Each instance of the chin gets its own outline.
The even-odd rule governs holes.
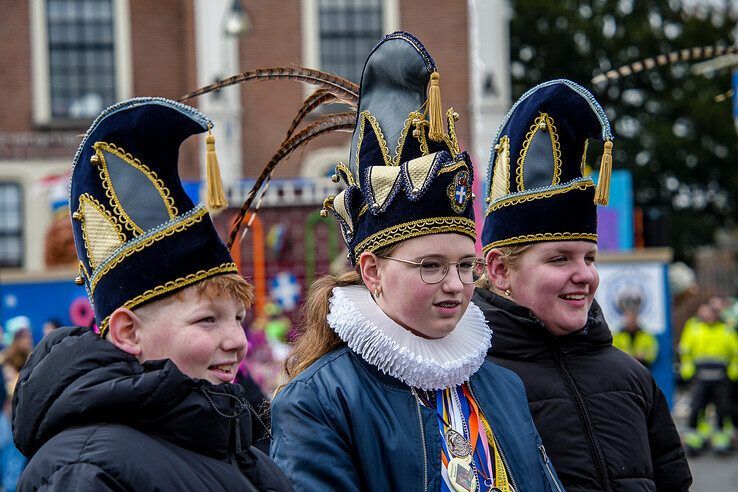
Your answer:
[[[452,324],[444,323],[435,327],[431,334],[430,334],[432,338],[442,338],[450,334],[455,328],[457,323],[455,322]]]

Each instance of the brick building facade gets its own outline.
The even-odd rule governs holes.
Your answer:
[[[4,14],[0,19],[1,44],[0,111],[0,251],[0,266],[30,272],[45,270],[44,239],[55,218],[59,224],[67,218],[63,205],[70,165],[81,136],[99,110],[116,101],[135,96],[161,96],[175,99],[216,78],[258,67],[306,65],[357,78],[366,55],[382,34],[403,28],[422,39],[439,66],[444,107],[452,106],[463,116],[456,127],[462,148],[482,149],[509,105],[509,84],[506,1],[408,0],[284,0],[277,2],[239,0],[251,23],[246,35],[234,39],[223,34],[224,13],[236,5],[232,0],[20,0],[0,0]],[[279,145],[299,105],[310,92],[305,86],[291,81],[269,81],[242,85],[189,101],[214,119],[218,151],[234,207],[245,193],[244,180],[255,177]],[[297,205],[290,206],[291,193],[317,179],[326,190],[325,177],[338,161],[348,159],[349,133],[324,136],[289,158],[276,170],[274,190],[260,214],[266,246],[267,280],[283,269],[291,272],[302,282],[311,267],[319,272],[328,269],[327,233],[338,234],[334,225],[316,227],[318,246],[314,267],[306,265],[311,254],[304,249],[305,225],[323,199],[305,192]],[[184,180],[199,180],[204,159],[203,142],[192,139],[181,148],[180,167]],[[251,241],[241,246],[245,273],[253,274]],[[481,92],[482,78],[493,76],[498,92],[486,94]],[[215,219],[220,230],[226,231],[232,211]],[[471,154],[483,164],[486,150],[478,150]],[[285,243],[281,251],[276,242],[281,231]]]

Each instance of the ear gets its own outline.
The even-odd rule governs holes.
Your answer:
[[[115,346],[127,353],[137,357],[141,355],[142,350],[140,344],[138,331],[142,322],[137,315],[129,309],[125,308],[117,308],[110,316],[108,323],[108,338]]]
[[[359,258],[359,266],[362,279],[367,288],[373,293],[377,287],[380,287],[380,276],[378,260],[377,256],[370,252],[363,252]]]
[[[509,269],[502,260],[502,252],[498,249],[494,248],[489,251],[485,257],[486,263],[487,275],[490,283],[493,288],[499,291],[505,291],[509,286]]]

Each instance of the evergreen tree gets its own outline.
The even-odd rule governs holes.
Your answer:
[[[733,46],[736,20],[730,1],[725,0],[723,7],[692,9],[675,0],[511,0],[514,13],[510,26],[513,93],[515,98],[537,83],[558,77],[568,78],[592,90],[605,109],[612,123],[615,136],[613,168],[628,168],[633,174],[635,205],[643,207],[666,206],[670,211],[670,241],[679,259],[690,258],[696,246],[712,243],[715,229],[732,225],[731,213],[736,209],[738,182],[735,160],[738,155],[738,140],[729,101],[718,103],[713,98],[730,89],[730,69],[706,75],[694,75],[687,63],[674,64],[596,86],[590,82],[593,77],[608,70],[645,58],[686,48],[719,44]],[[590,164],[601,154],[601,146],[590,145]]]

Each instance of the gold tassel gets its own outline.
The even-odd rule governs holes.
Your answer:
[[[429,132],[428,136],[432,141],[440,142],[444,140],[445,133],[444,128],[444,120],[442,112],[442,107],[441,94],[439,82],[440,76],[438,72],[432,72],[428,92],[427,104],[429,124]]]
[[[228,203],[225,196],[222,180],[217,157],[215,150],[215,139],[209,129],[206,138],[206,206],[212,212],[216,213],[228,207]]]
[[[594,203],[605,206],[607,206],[609,202],[610,184],[612,169],[612,141],[608,140],[604,143],[603,157],[602,156],[597,187],[595,191]]]

